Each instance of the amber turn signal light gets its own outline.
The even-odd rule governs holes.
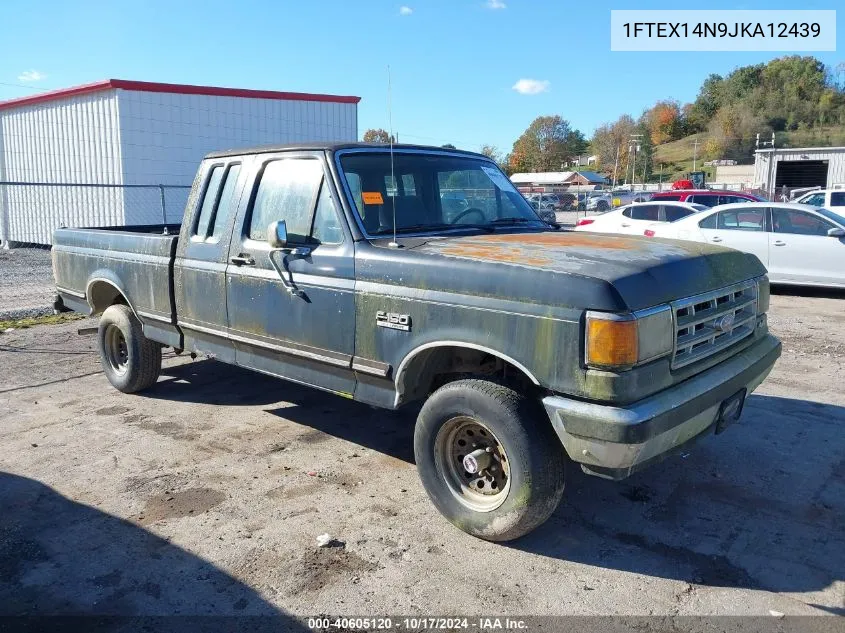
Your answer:
[[[638,330],[637,321],[633,319],[624,320],[603,318],[588,314],[586,324],[586,365],[611,368],[626,368],[635,365],[638,360]]]

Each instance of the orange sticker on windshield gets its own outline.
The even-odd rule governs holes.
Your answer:
[[[384,204],[383,197],[380,192],[376,191],[377,192],[362,192],[363,202],[368,205],[380,205]]]

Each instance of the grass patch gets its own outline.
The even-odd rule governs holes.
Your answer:
[[[50,325],[79,320],[86,317],[81,314],[69,312],[67,313],[54,314],[20,319],[0,320],[0,333],[10,328],[19,329],[24,329],[40,325]]]

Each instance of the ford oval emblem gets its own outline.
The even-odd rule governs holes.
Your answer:
[[[729,332],[733,329],[735,321],[735,317],[733,313],[729,313],[722,316],[715,321],[714,325],[716,330],[723,332]]]

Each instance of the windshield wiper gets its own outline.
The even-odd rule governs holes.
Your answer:
[[[470,224],[464,223],[456,224],[442,223],[440,224],[419,224],[397,228],[396,234],[418,231],[432,231],[443,230],[466,229],[465,228],[482,230],[491,233],[495,231],[491,226],[483,224]],[[388,235],[392,233],[392,228],[384,231],[379,231],[377,235]]]
[[[526,222],[535,223],[545,223],[542,219],[538,218],[535,219],[523,217],[507,217],[505,218],[499,218],[491,221],[490,224],[505,224],[528,223]]]

